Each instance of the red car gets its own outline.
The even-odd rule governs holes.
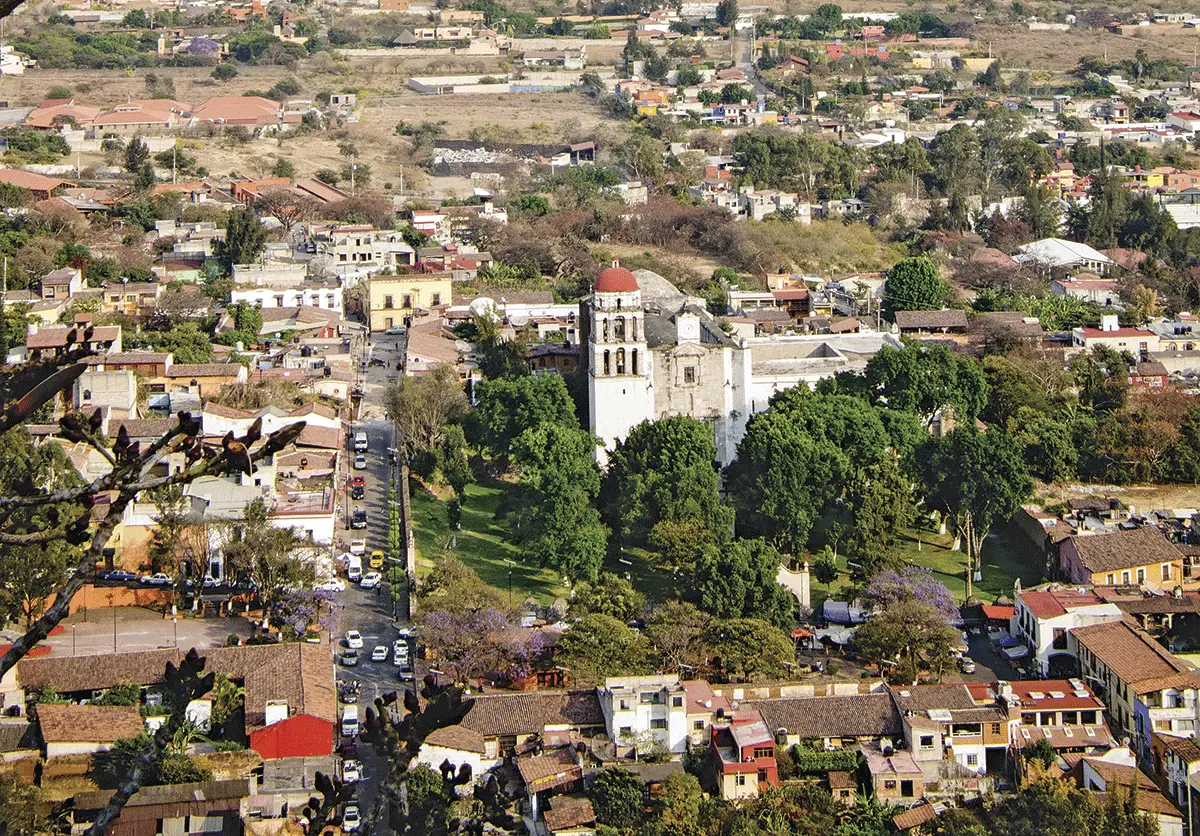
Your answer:
[[[354,475],[350,484],[354,487],[365,487],[365,477],[361,475]]]

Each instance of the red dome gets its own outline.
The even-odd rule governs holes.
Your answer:
[[[594,289],[598,292],[609,293],[634,292],[640,290],[636,279],[630,271],[622,267],[614,265],[603,270],[597,276]]]

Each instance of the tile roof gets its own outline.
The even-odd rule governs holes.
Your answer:
[[[518,758],[517,765],[521,776],[530,794],[569,784],[582,779],[582,770],[570,746],[552,750],[540,755],[526,758]]]
[[[193,119],[202,122],[212,122],[232,124],[272,125],[278,124],[282,107],[278,102],[258,96],[219,96],[210,98],[195,108],[191,114]]]
[[[248,797],[252,794],[253,784],[246,779],[230,779],[217,781],[143,787],[133,794],[125,806],[131,808],[147,806],[187,804],[192,802],[228,800]],[[102,790],[79,793],[74,796],[74,806],[76,810],[98,810],[107,805],[114,791]]]
[[[827,775],[828,781],[831,789],[857,789],[858,784],[848,771],[830,771]]]
[[[477,732],[462,725],[454,725],[437,729],[426,738],[425,743],[429,745],[460,751],[482,754],[485,752],[485,744],[483,736]]]
[[[11,169],[0,169],[0,182],[17,187],[33,191],[49,191],[61,186],[70,185],[69,181],[58,178],[54,178],[31,172]]]
[[[1104,603],[1103,599],[1091,591],[1079,592],[1073,589],[1024,591],[1017,596],[1020,601],[1037,619],[1049,619],[1064,615],[1070,610]]]
[[[512,694],[478,696],[474,698],[472,707],[461,724],[487,737],[515,734],[533,734],[542,732],[546,726],[590,727],[604,725],[604,719],[595,690],[580,690],[563,692],[531,692]]]
[[[136,737],[146,729],[137,706],[58,705],[47,704],[38,706],[38,719],[43,740],[47,743],[72,742],[101,743],[112,743],[122,739],[130,739]]]
[[[1031,744],[1043,739],[1047,740],[1055,749],[1091,748],[1112,748],[1116,746],[1116,742],[1107,726],[1102,725],[1096,726],[1070,725],[1066,726],[1022,726],[1020,733],[1027,743]]]
[[[125,428],[130,437],[134,439],[159,438],[174,427],[177,422],[172,419],[151,419],[127,419],[110,421],[108,432],[109,438],[116,438],[121,426]]]
[[[895,316],[896,323],[900,330],[934,328],[966,328],[967,322],[965,313],[961,310],[941,310],[937,311],[896,311]]]
[[[1155,734],[1155,738],[1161,741],[1166,748],[1187,764],[1200,762],[1200,747],[1195,738],[1185,738],[1172,735]]]
[[[741,704],[746,708],[759,710],[771,730],[786,730],[788,734],[805,738],[868,737],[883,737],[898,734],[901,730],[900,715],[890,695],[886,693],[860,695],[812,697],[756,701],[747,701]]]
[[[893,817],[893,823],[897,830],[902,831],[911,829],[935,820],[939,816],[932,803],[921,803]]]
[[[1008,683],[1012,694],[1020,700],[1022,707],[1031,707],[1035,709],[1075,709],[1104,708],[1103,704],[1086,685],[1074,686],[1070,680],[1015,680]],[[1086,692],[1085,696],[1075,696],[1075,691]]]
[[[26,343],[27,349],[61,348],[65,346],[69,333],[73,330],[77,330],[77,339],[83,337],[83,331],[75,326],[47,326],[39,328],[36,333],[27,335]],[[121,335],[120,326],[95,326],[90,342],[95,343],[116,341]]]
[[[247,731],[262,727],[266,701],[286,700],[293,714],[308,714],[336,723],[337,707],[332,657],[328,646],[301,643],[286,643],[277,645],[211,648],[203,651],[208,670],[224,672],[231,678],[243,681],[245,691]],[[124,680],[145,686],[162,682],[167,662],[179,663],[186,651],[173,649],[89,656],[24,659],[18,665],[18,679],[26,690],[50,686],[62,693],[107,689]]]
[[[166,371],[166,376],[172,378],[237,376],[244,367],[238,363],[203,363],[201,364],[190,364],[174,365]]]
[[[323,427],[311,424],[306,424],[294,443],[298,446],[313,447],[331,450],[340,450],[342,445],[342,432],[337,428]]]
[[[552,807],[544,812],[544,822],[546,827],[551,833],[594,823],[596,816],[591,801],[585,798],[572,798],[564,796],[559,796],[552,799]]]
[[[916,712],[941,709],[955,710],[976,708],[976,704],[966,685],[922,685],[905,688],[892,688],[891,693],[900,711],[910,710]]]
[[[1171,654],[1144,632],[1122,621],[1077,628],[1069,633],[1083,646],[1138,695],[1170,688],[1200,688],[1200,677],[1180,660]]]
[[[1080,565],[1092,572],[1102,572],[1155,564],[1168,563],[1180,560],[1180,554],[1164,536],[1155,528],[1149,526],[1131,530],[1102,534],[1074,536],[1069,542],[1074,546]]]

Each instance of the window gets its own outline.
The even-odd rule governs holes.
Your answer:
[[[413,298],[411,294],[404,294],[402,298],[402,307],[407,309],[413,307]]]
[[[627,700],[623,699],[619,701],[621,710],[629,710],[629,704]]]
[[[1171,564],[1163,564],[1161,567],[1161,574],[1162,580],[1170,580],[1171,576]]]
[[[433,293],[431,301],[432,306],[439,306],[441,303],[441,297],[440,293]]]
[[[1108,573],[1106,576],[1106,585],[1113,585],[1115,582],[1115,575],[1112,573]]]
[[[921,749],[930,749],[934,747],[934,735],[921,735],[919,745]]]
[[[1084,725],[1095,725],[1097,721],[1096,718],[1097,716],[1095,711],[1084,711],[1080,713],[1080,722]]]
[[[611,358],[609,350],[605,350],[603,357],[603,373],[606,377],[611,374]]]
[[[638,349],[635,348],[631,350],[631,373],[635,376],[639,374],[638,367]]]
[[[1145,582],[1145,571],[1142,567],[1136,570],[1137,581],[1140,585]]]
[[[684,384],[695,384],[697,379],[695,366],[686,366],[683,371]]]
[[[385,295],[383,307],[386,309],[394,308],[394,297],[390,295]]]
[[[609,341],[609,320],[606,318],[602,320],[602,325],[603,341],[605,342]]]
[[[617,317],[614,323],[614,339],[617,341],[625,341],[625,321],[624,317]]]
[[[672,703],[673,707],[683,707],[683,698],[679,696],[672,697]]]
[[[968,766],[976,766],[978,763],[978,758],[977,754],[966,754],[966,762]]]
[[[773,747],[766,746],[764,747],[756,747],[753,751],[753,757],[756,759],[764,759],[773,757],[774,753]]]
[[[693,722],[693,729],[696,731],[703,731],[704,727],[704,720],[697,720]]]
[[[1122,571],[1122,584],[1129,584],[1131,576],[1129,571]]]
[[[884,785],[885,789],[894,790],[896,789],[897,783],[895,780],[885,780]]]
[[[651,720],[651,729],[660,730],[665,730],[667,727],[667,722],[665,718],[657,718]]]
[[[620,730],[620,735],[622,738],[629,737],[632,733],[632,728],[628,726],[623,726]]]
[[[991,727],[991,731],[992,735],[1000,735],[1002,731],[1002,725],[999,723],[993,723]]]
[[[616,350],[616,375],[624,375],[626,370],[625,367],[625,351],[622,347]]]
[[[737,775],[737,786],[745,786],[747,780],[745,775]]]

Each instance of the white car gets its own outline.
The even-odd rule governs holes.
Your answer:
[[[367,468],[367,461],[365,455],[361,454],[357,454],[352,465],[355,470],[362,470]]]
[[[409,652],[406,644],[402,644],[394,646],[393,657],[393,664],[396,666],[400,666],[409,662]]]
[[[358,832],[361,826],[361,821],[359,809],[357,805],[347,805],[344,810],[342,818],[342,823],[341,827],[343,832]]]
[[[359,583],[360,589],[372,589],[378,586],[382,580],[382,575],[378,572],[369,572],[364,574]]]
[[[384,645],[375,646],[371,654],[371,662],[379,662],[386,661],[388,657],[388,648]]]
[[[361,780],[362,774],[362,765],[358,760],[352,759],[347,759],[342,762],[342,780],[347,783],[355,783]]]
[[[404,326],[393,326],[385,331],[385,335],[394,336],[403,335],[407,333],[407,328]]]
[[[354,540],[350,542],[349,553],[350,555],[359,556],[365,555],[366,551],[366,544],[365,540]]]
[[[358,650],[364,648],[364,643],[363,638],[360,632],[356,630],[350,630],[346,632],[344,636],[347,648]]]
[[[160,572],[154,574],[141,577],[138,582],[146,585],[159,586],[168,586],[173,584],[172,578],[164,573]]]
[[[346,586],[346,582],[338,578],[331,578],[315,584],[314,589],[335,592],[341,592],[345,590]]]

